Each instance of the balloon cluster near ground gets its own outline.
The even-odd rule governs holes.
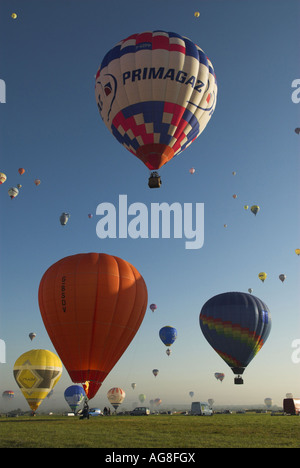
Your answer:
[[[1,265],[0,354],[0,412],[8,412],[15,406],[39,414],[57,409],[85,417],[87,405],[94,410],[90,416],[130,411],[135,407],[157,412],[180,407],[189,410],[193,402],[206,402],[213,410],[219,405],[262,405],[267,411],[282,406],[283,399],[299,397],[300,333],[299,263],[300,259],[299,213],[299,136],[300,81],[298,65],[299,45],[299,12],[296,0],[274,2],[271,13],[268,0],[254,0],[246,6],[243,2],[213,0],[188,6],[179,1],[145,3],[131,0],[127,4],[113,0],[109,8],[79,1],[70,8],[67,2],[45,0],[40,6],[33,0],[15,4],[2,0],[0,8],[0,38],[5,46],[0,79],[1,123],[0,199],[1,207],[0,246]],[[188,248],[183,238],[192,241],[201,234],[204,243]],[[158,210],[157,225],[152,224],[154,210]]]

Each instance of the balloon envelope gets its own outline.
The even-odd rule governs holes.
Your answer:
[[[10,400],[8,399],[13,399],[15,395],[13,391],[9,390],[6,390],[8,391],[4,391],[2,394],[2,397],[5,399]]]
[[[125,260],[110,255],[98,253],[84,253],[63,258],[50,267],[43,276],[39,288],[39,304],[42,317],[49,336],[56,350],[74,383],[83,383],[88,382],[87,397],[93,398],[108,374],[120,358],[134,337],[144,317],[147,305],[147,290],[144,280],[135,267]]]
[[[153,369],[153,371],[152,372],[155,377],[158,375],[159,371],[158,369]]]
[[[267,273],[263,272],[260,272],[258,275],[259,278],[263,283],[267,277]]]
[[[11,199],[15,198],[19,193],[19,191],[16,187],[12,187],[8,189],[8,193]]]
[[[150,308],[153,313],[157,308],[157,305],[155,304],[151,304],[149,308]]]
[[[140,394],[139,396],[139,400],[142,404],[146,399],[146,395],[144,394]]]
[[[251,206],[251,211],[256,217],[257,212],[258,213],[260,209],[260,207],[256,205],[252,205],[254,206]]]
[[[215,373],[214,375],[216,379],[221,381],[222,382],[224,380],[225,376],[225,374],[223,373]]]
[[[2,184],[6,181],[7,177],[4,173],[0,172],[0,184]]]
[[[69,406],[70,406],[71,410],[75,413],[77,412],[79,408],[81,403],[83,402],[86,395],[84,390],[81,386],[77,385],[71,385],[66,389],[64,393],[64,397]]]
[[[13,371],[15,379],[32,411],[36,411],[36,410],[44,399],[60,379],[62,372],[62,364],[59,358],[51,351],[40,349],[29,351],[21,355],[16,361],[14,365]]]
[[[285,281],[286,277],[286,275],[285,274],[281,274],[280,273],[279,278],[283,283]]]
[[[134,34],[116,44],[104,57],[96,75],[95,94],[98,109],[103,121],[112,134],[124,147],[138,158],[151,170],[157,170],[188,147],[204,130],[215,109],[217,96],[217,86],[215,74],[212,64],[201,48],[187,38],[173,32],[157,31],[149,31],[138,34]]]
[[[23,175],[25,173],[25,169],[23,168],[19,168],[18,171],[20,175]]]
[[[234,292],[227,292],[213,297],[206,302],[202,308],[199,319],[202,332],[209,343],[213,348],[228,365],[235,374],[241,374],[261,348],[268,338],[271,328],[271,318],[269,310],[266,304],[256,297],[248,293]]]
[[[66,225],[70,217],[70,214],[68,213],[63,212],[60,217],[60,219],[59,217],[61,225]]]
[[[116,409],[120,406],[121,403],[123,402],[126,395],[123,389],[115,387],[109,390],[107,394],[107,397],[111,405]]]
[[[29,337],[31,341],[36,337],[36,333],[32,332],[30,334],[29,332]]]
[[[177,331],[174,327],[168,326],[164,326],[166,327],[161,328],[159,332],[159,336],[162,342],[167,346],[171,346],[171,344],[173,344],[177,337]]]

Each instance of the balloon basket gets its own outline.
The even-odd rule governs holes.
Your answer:
[[[244,383],[242,377],[240,376],[236,377],[234,379],[234,384],[240,385]]]
[[[161,178],[157,172],[152,172],[149,178],[148,183],[149,188],[160,188],[160,187],[162,183]]]

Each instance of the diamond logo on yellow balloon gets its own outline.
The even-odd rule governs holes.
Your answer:
[[[16,376],[16,380],[21,389],[26,390],[28,394],[29,392],[30,394],[30,389],[34,390],[35,388],[39,387],[41,382],[43,381],[43,377],[38,374],[35,369],[30,369],[29,367],[21,370],[19,372]],[[28,360],[24,365],[28,364],[28,366],[32,366]]]

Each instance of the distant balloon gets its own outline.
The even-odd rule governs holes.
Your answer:
[[[234,172],[233,170],[232,175],[234,175],[235,177],[236,173],[235,170]]]
[[[166,353],[169,357],[171,353],[171,352],[172,351],[168,348],[166,351]]]
[[[194,174],[195,172],[195,168],[190,168],[189,170],[190,174]]]
[[[194,392],[192,391],[191,392],[190,390],[189,395],[191,398],[194,396]]]
[[[235,194],[233,194],[233,198],[236,199],[237,197],[237,195]]]
[[[227,224],[224,224],[224,228],[227,228]]]
[[[295,132],[296,134],[300,134],[300,127],[296,128],[295,127]]]
[[[23,175],[25,173],[25,169],[23,168],[19,168],[18,171],[20,175]]]
[[[249,288],[248,291],[250,294],[254,291],[253,290],[252,288]]]
[[[197,19],[200,15],[200,12],[198,11],[197,10],[194,14],[194,15]]]
[[[17,18],[17,14],[16,13],[12,13],[11,16],[12,19],[16,19]]]
[[[36,337],[36,333],[32,332],[30,334],[29,332],[29,337],[31,341]]]
[[[269,335],[271,328],[271,317],[267,305],[255,296],[246,293],[234,292],[226,292],[213,297],[206,302],[202,308],[199,319],[200,327],[205,338],[212,347],[227,364],[238,377],[234,379],[235,384],[242,384],[243,380],[240,376],[248,365],[258,352],[266,341]]]
[[[66,389],[64,393],[64,397],[66,401],[70,407],[73,413],[76,414],[80,406],[80,405],[84,400],[86,396],[84,389],[81,386],[77,385],[71,385]]]
[[[21,184],[17,184],[17,188],[19,189],[23,187],[22,186]]]
[[[158,375],[159,371],[158,369],[153,369],[153,371],[152,372],[155,377]]]
[[[281,274],[280,273],[279,278],[283,283],[285,281],[286,277],[286,275],[285,274]]]
[[[170,326],[166,326],[162,328],[161,328],[159,332],[159,336],[161,340],[165,345],[166,346],[171,346],[175,341],[177,337],[177,330],[174,328]]]
[[[221,381],[222,383],[223,379],[224,381],[225,375],[224,373],[220,373],[218,372],[214,374],[214,375],[216,379]]]
[[[60,219],[59,217],[61,225],[66,225],[70,217],[70,214],[68,213],[63,212],[60,217]]]
[[[4,399],[8,400],[13,399],[15,395],[13,391],[9,390],[5,390],[7,391],[3,391],[2,396]]]
[[[126,395],[123,389],[115,387],[109,390],[107,394],[107,397],[111,405],[117,410],[117,409],[124,400]]]
[[[0,184],[3,184],[7,179],[7,177],[4,173],[0,172]]]
[[[142,404],[146,399],[146,395],[144,394],[140,394],[139,396],[139,400]]]
[[[62,372],[62,364],[59,358],[51,351],[40,349],[29,351],[21,355],[16,361],[14,365],[13,371],[15,379],[29,405],[34,413],[47,395],[60,379]]]
[[[36,186],[40,185],[41,181],[39,179],[35,179],[35,181],[34,182]]]
[[[158,398],[157,397],[154,401],[154,404],[158,407],[162,402],[162,400]]]
[[[132,389],[135,389],[136,387],[136,383],[132,383],[131,385]]]
[[[249,206],[248,205],[244,205],[244,209],[247,210],[248,210]]]
[[[259,279],[263,282],[265,281],[267,277],[267,273],[263,272],[260,272],[258,275]]]
[[[209,402],[210,407],[212,407],[214,403],[214,399],[208,399],[208,404]]]
[[[157,305],[155,304],[151,304],[149,307],[153,313],[157,308]]]
[[[251,212],[256,216],[257,213],[259,212],[260,208],[258,205],[255,205],[251,206]]]
[[[300,249],[296,248],[298,249],[295,249],[295,252],[299,257],[300,253]]]
[[[11,187],[8,191],[8,193],[11,199],[14,199],[17,195],[18,197],[19,191],[16,187]]]
[[[269,408],[273,405],[273,401],[272,398],[266,398],[265,397],[264,402],[267,407],[268,408]]]
[[[90,212],[88,215],[88,216],[90,219],[94,217],[93,216]]]
[[[286,393],[286,398],[293,398],[293,394],[291,393]]]

